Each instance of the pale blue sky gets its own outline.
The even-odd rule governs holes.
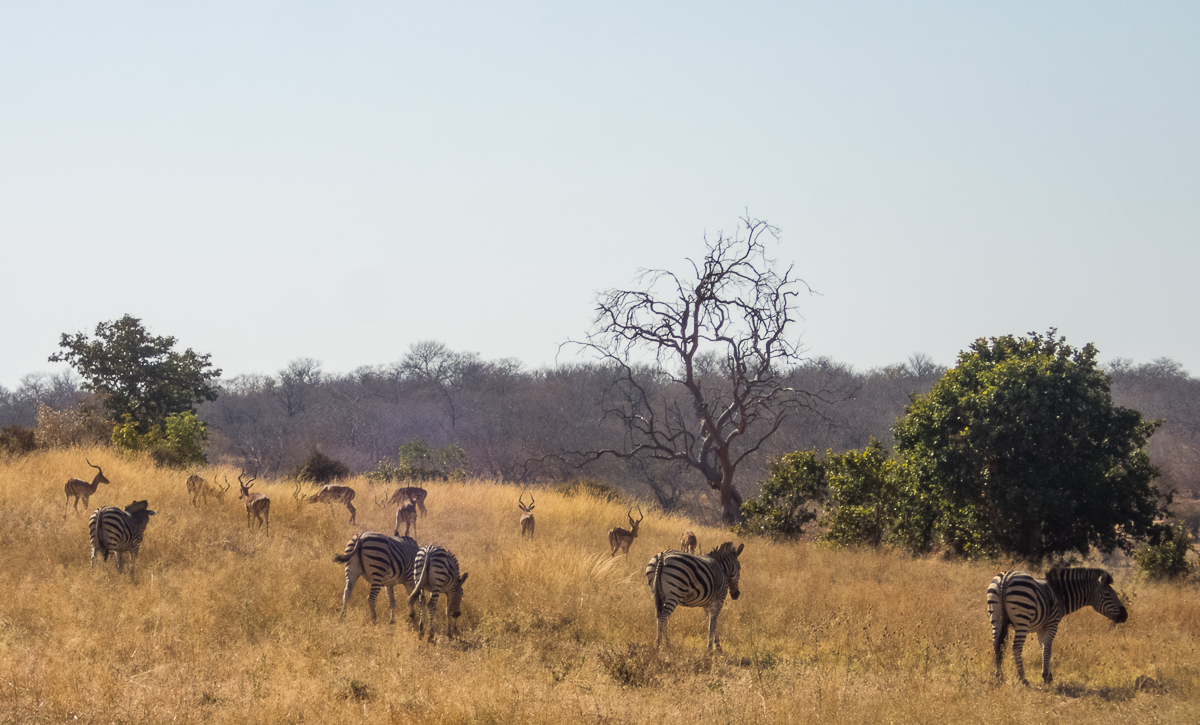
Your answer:
[[[602,3],[202,3],[109,3],[8,3],[0,7],[0,245],[3,249],[0,384],[12,388],[25,373],[62,369],[46,362],[62,332],[93,331],[97,322],[130,314],[212,358],[228,374],[275,372],[295,357],[316,357],[330,373],[398,360],[413,342],[432,338],[487,358],[514,357],[533,367],[553,363],[560,342],[586,331],[596,291],[630,284],[639,267],[683,268],[683,258],[703,255],[703,234],[732,229],[745,209],[783,229],[775,253],[821,294],[801,301],[803,339],[810,353],[866,368],[901,361],[920,351],[947,365],[976,337],[1057,329],[1073,343],[1096,342],[1103,359],[1172,357],[1200,375],[1200,284],[1200,3]]]

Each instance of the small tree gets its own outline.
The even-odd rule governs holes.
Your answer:
[[[1152,486],[1156,473],[1144,448],[1158,424],[1144,420],[1139,412],[1113,405],[1109,378],[1095,365],[1096,349],[1090,344],[1076,351],[1052,330],[1046,335],[978,339],[928,394],[916,397],[895,429],[897,447],[913,480],[911,509],[926,518],[921,522],[908,521],[908,530],[922,536],[912,541],[919,549],[931,545],[935,536],[959,554],[984,554],[1002,550],[1035,561],[1072,552],[1132,550],[1135,541],[1146,538],[1163,512],[1160,504],[1169,500]]]
[[[197,354],[190,348],[181,353],[174,350],[176,338],[151,336],[138,318],[127,315],[116,321],[99,323],[96,328],[96,338],[92,339],[82,333],[61,335],[60,344],[63,351],[49,356],[52,362],[66,361],[83,377],[85,389],[101,395],[105,406],[117,421],[127,414],[139,431],[145,434],[152,425],[164,426],[169,415],[193,410],[193,404],[218,398],[215,383],[222,371],[212,368],[208,354]]]
[[[829,492],[826,512],[821,521],[826,530],[821,539],[836,546],[860,545],[878,546],[884,542],[895,525],[904,496],[895,460],[890,457],[879,441],[872,437],[868,446],[863,450],[828,455],[825,462]]]
[[[745,521],[736,528],[741,535],[755,534],[784,539],[794,539],[802,536],[805,525],[817,519],[817,513],[810,507],[821,504],[827,494],[826,468],[813,451],[789,453],[770,461],[770,475],[764,482],[759,496],[742,504],[741,511]]]
[[[1163,525],[1151,538],[1150,542],[1136,553],[1136,562],[1153,579],[1174,579],[1188,577],[1195,567],[1188,561],[1188,554],[1194,550],[1191,534],[1181,521],[1170,525]]]

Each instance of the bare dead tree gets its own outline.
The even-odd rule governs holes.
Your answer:
[[[764,236],[778,238],[778,229],[764,221],[744,216],[735,235],[718,234],[699,263],[689,259],[691,274],[683,277],[666,270],[645,270],[638,276],[639,289],[610,289],[599,296],[593,328],[582,341],[570,341],[594,353],[617,370],[617,380],[603,399],[604,417],[618,420],[628,434],[623,448],[568,452],[583,466],[606,455],[627,459],[641,455],[681,463],[698,472],[720,496],[724,524],[740,522],[742,497],[734,485],[737,468],[779,430],[790,414],[823,398],[821,394],[787,386],[787,372],[801,361],[801,347],[791,328],[797,317],[795,302],[801,291],[812,291],[789,267],[781,271],[767,253]]]

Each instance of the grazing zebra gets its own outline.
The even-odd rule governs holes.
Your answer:
[[[409,596],[408,602],[411,608],[423,591],[430,591],[430,597],[427,604],[430,643],[434,640],[433,621],[439,594],[445,593],[447,597],[447,639],[453,636],[453,621],[461,615],[462,586],[469,574],[459,575],[459,566],[455,556],[439,545],[433,544],[422,548],[415,554],[414,569],[417,573],[417,579],[413,590]],[[418,639],[424,635],[426,618],[423,612],[419,624]]]
[[[1064,616],[1088,605],[1116,623],[1124,623],[1128,617],[1127,610],[1112,587],[1113,575],[1099,568],[1055,568],[1048,571],[1044,580],[1036,579],[1024,572],[1014,571],[1003,572],[992,579],[987,591],[988,609],[993,631],[994,651],[997,678],[1002,679],[1003,648],[1009,624],[1014,628],[1013,652],[1019,680],[1026,685],[1022,655],[1024,641],[1030,631],[1037,632],[1042,646],[1042,676],[1045,683],[1051,683],[1050,661],[1052,644],[1060,622]]]
[[[709,612],[709,649],[721,650],[717,627],[717,619],[724,604],[727,592],[735,601],[739,596],[740,563],[738,558],[744,547],[743,543],[735,549],[732,542],[726,542],[703,557],[674,551],[661,552],[650,560],[645,571],[648,582],[653,591],[658,628],[657,647],[665,638],[670,645],[667,629],[668,619],[677,606],[702,607]]]
[[[102,555],[103,561],[107,561],[109,554],[115,552],[117,556],[118,573],[123,573],[123,552],[130,552],[131,581],[136,583],[135,563],[149,518],[157,512],[148,509],[148,500],[134,501],[123,510],[112,506],[101,507],[94,511],[89,522],[89,530],[92,547],[91,564],[93,568],[97,553]]]
[[[344,621],[347,606],[358,578],[363,577],[371,584],[368,602],[372,624],[376,623],[376,600],[381,588],[387,587],[391,613],[389,624],[394,624],[396,602],[393,588],[398,583],[405,586],[406,592],[414,588],[414,561],[418,548],[417,542],[409,537],[390,537],[382,533],[364,532],[353,537],[346,546],[345,553],[334,557],[335,562],[345,564],[346,586],[344,592],[341,617]],[[417,619],[410,603],[410,620]]]

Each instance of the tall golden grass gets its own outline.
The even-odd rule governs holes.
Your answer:
[[[1088,608],[1063,623],[1054,654],[1055,685],[1017,686],[1008,654],[1004,685],[994,681],[984,590],[1000,565],[916,559],[890,552],[842,551],[748,540],[743,555],[742,598],[727,603],[719,621],[725,653],[706,654],[707,618],[699,609],[679,609],[671,619],[673,649],[655,653],[653,604],[642,571],[651,554],[677,546],[683,528],[695,530],[705,551],[732,536],[648,509],[629,558],[610,558],[606,530],[625,521],[623,507],[538,491],[536,539],[520,538],[517,488],[483,482],[432,485],[416,539],[448,547],[468,573],[459,641],[444,640],[444,606],[438,612],[436,644],[419,643],[400,602],[396,626],[368,624],[367,587],[359,583],[345,622],[339,622],[344,569],[330,560],[358,530],[393,531],[395,510],[376,508],[368,482],[356,479],[358,526],[350,527],[345,508],[295,503],[289,487],[261,481],[254,487],[273,498],[271,536],[249,529],[235,490],[221,503],[193,509],[185,489],[186,475],[115,457],[101,448],[48,451],[0,463],[0,540],[6,561],[0,572],[0,722],[411,723],[712,722],[763,723],[1013,723],[1050,717],[1057,723],[1196,722],[1200,717],[1200,604],[1195,588],[1146,583],[1127,568],[1114,571],[1132,612],[1129,623],[1116,627]],[[157,512],[146,532],[135,586],[111,562],[89,569],[88,516],[68,511],[62,488],[67,478],[87,473],[84,457],[103,465],[112,485],[99,487],[91,506],[120,505],[145,498]],[[1036,674],[1040,648],[1029,646],[1026,665]],[[237,472],[209,468],[205,478]]]

